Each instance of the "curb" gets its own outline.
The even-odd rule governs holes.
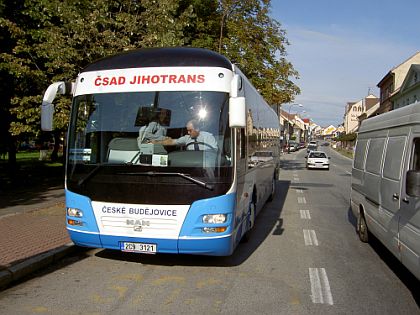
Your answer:
[[[4,289],[11,283],[19,280],[26,276],[50,265],[75,252],[77,247],[71,241],[70,243],[44,253],[34,256],[19,263],[8,267],[4,269],[0,270],[0,290]]]

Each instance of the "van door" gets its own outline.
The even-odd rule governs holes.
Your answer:
[[[379,239],[383,239],[386,233],[387,229],[381,217],[381,195],[380,191],[381,185],[381,176],[385,143],[386,141],[385,132],[380,133],[382,134],[376,133],[374,138],[370,139],[368,144],[366,156],[365,169],[363,181],[363,191],[365,199],[364,207],[368,227]]]
[[[403,264],[418,278],[420,279],[420,196],[408,196],[405,186],[405,180],[407,172],[404,172],[404,179],[403,183],[404,187],[401,199],[401,206],[399,226],[401,259]],[[411,137],[409,149],[408,166],[407,170],[411,170],[420,171],[420,132]]]
[[[388,139],[386,150],[380,190],[380,198],[381,202],[379,218],[384,233],[382,241],[393,254],[400,259],[399,243],[398,239],[399,215],[401,200],[402,176],[402,169],[407,138],[406,136],[390,136]]]

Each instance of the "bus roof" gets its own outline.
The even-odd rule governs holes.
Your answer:
[[[148,48],[140,49],[124,52],[111,56],[100,59],[85,67],[81,72],[115,69],[151,67],[186,67],[190,66],[213,67],[219,67],[231,70],[233,69],[232,64],[227,58],[217,53],[210,50],[198,48],[190,48],[185,47],[181,48]]]

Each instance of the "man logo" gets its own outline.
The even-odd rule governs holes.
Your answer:
[[[143,228],[141,225],[136,225],[138,226],[134,226],[133,229],[134,231],[138,232],[142,232]]]

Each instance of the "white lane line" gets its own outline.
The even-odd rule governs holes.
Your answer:
[[[332,164],[332,166],[336,167],[342,170],[347,174],[351,175],[352,174],[351,171],[348,171],[341,167],[335,164]]]
[[[304,197],[299,197],[297,198],[298,204],[306,204],[306,198]]]
[[[300,210],[300,215],[301,219],[311,219],[310,211],[308,210]]]
[[[304,239],[306,247],[307,246],[317,246],[319,245],[316,234],[314,230],[303,230]]]
[[[333,300],[328,279],[325,268],[309,268],[309,274],[311,285],[311,298],[313,303],[317,303],[333,305]]]

